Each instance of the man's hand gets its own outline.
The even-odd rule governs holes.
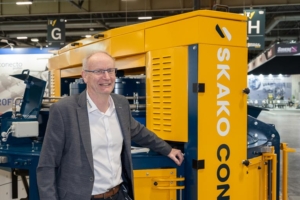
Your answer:
[[[168,156],[170,158],[179,166],[181,165],[184,159],[183,154],[181,151],[181,150],[176,149],[172,149]]]

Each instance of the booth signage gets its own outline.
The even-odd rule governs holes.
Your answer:
[[[248,20],[247,32],[248,38],[247,45],[248,43],[248,49],[251,50],[264,50],[265,46],[264,36],[265,32],[265,10],[259,9],[252,9],[248,10],[244,10],[245,17],[246,15],[248,19]]]
[[[48,19],[47,29],[48,31],[47,37],[48,43],[64,43],[65,41],[65,20],[63,19]]]
[[[298,54],[300,51],[300,45],[296,43],[293,43],[289,44],[277,44],[275,45],[276,53],[277,56],[291,55]]]

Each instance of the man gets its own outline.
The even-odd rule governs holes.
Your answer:
[[[131,140],[138,144],[142,145],[169,157],[177,164],[181,165],[183,158],[181,150],[174,149],[138,122],[132,118],[128,101],[125,97],[115,94],[111,94],[114,87],[116,76],[116,70],[114,60],[110,55],[104,52],[97,52],[87,57],[83,62],[82,76],[88,88],[80,94],[65,98],[56,103],[51,106],[47,128],[37,170],[37,176],[40,198],[42,200],[73,200],[104,199],[108,198],[118,200],[128,200],[133,199],[133,182],[131,151]]]

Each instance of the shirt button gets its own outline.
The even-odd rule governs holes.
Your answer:
[[[94,180],[93,177],[90,177],[89,180],[92,181]]]

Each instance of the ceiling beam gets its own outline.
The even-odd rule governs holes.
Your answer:
[[[121,11],[117,11],[109,12],[105,11],[93,12],[94,11],[88,12],[82,12],[78,13],[74,12],[64,13],[59,12],[47,13],[38,13],[26,14],[22,14],[22,16],[19,15],[21,14],[14,14],[0,15],[0,18],[17,17],[41,17],[48,16],[46,17],[53,16],[65,16],[63,17],[75,15],[81,16],[80,15],[100,14],[107,14],[116,13],[114,14],[123,13],[138,13],[147,11],[156,12],[170,12],[183,11],[187,12],[189,11],[193,11],[193,8],[183,8],[181,9],[162,9],[144,10],[135,10]]]
[[[32,24],[13,24],[1,25],[0,27],[0,31],[10,31],[27,30],[47,30],[47,25],[46,23],[42,24],[41,23],[37,24]],[[66,23],[65,26],[66,29],[75,29],[92,28],[104,28],[104,26],[102,24],[98,23]]]
[[[265,41],[275,41],[280,39],[281,40],[296,40],[296,42],[299,38],[299,36],[281,36],[275,37],[277,36],[271,37],[273,36],[267,36],[266,38],[265,36]]]
[[[47,37],[47,32],[40,32],[36,33],[30,32],[24,32],[22,33],[15,33],[7,34],[6,37],[9,38],[15,38],[19,36],[26,36],[30,38],[39,37]],[[73,31],[71,32],[66,32],[65,35],[68,36],[84,36],[88,34],[91,35],[99,34],[99,31]]]
[[[132,22],[113,22],[104,24],[100,23],[98,20],[94,20],[98,22],[99,23],[66,23],[65,29],[82,29],[87,28],[85,29],[96,28],[102,28],[109,29],[106,27],[112,28],[139,23],[140,23],[140,21]],[[0,27],[0,31],[13,31],[32,30],[47,30],[47,24],[43,24],[39,23],[40,24],[11,24],[1,25]]]
[[[279,22],[286,21],[300,21],[300,15],[296,15],[290,16],[283,15],[281,16],[276,17],[272,20],[273,21],[269,23],[265,30],[265,34],[269,33]]]

